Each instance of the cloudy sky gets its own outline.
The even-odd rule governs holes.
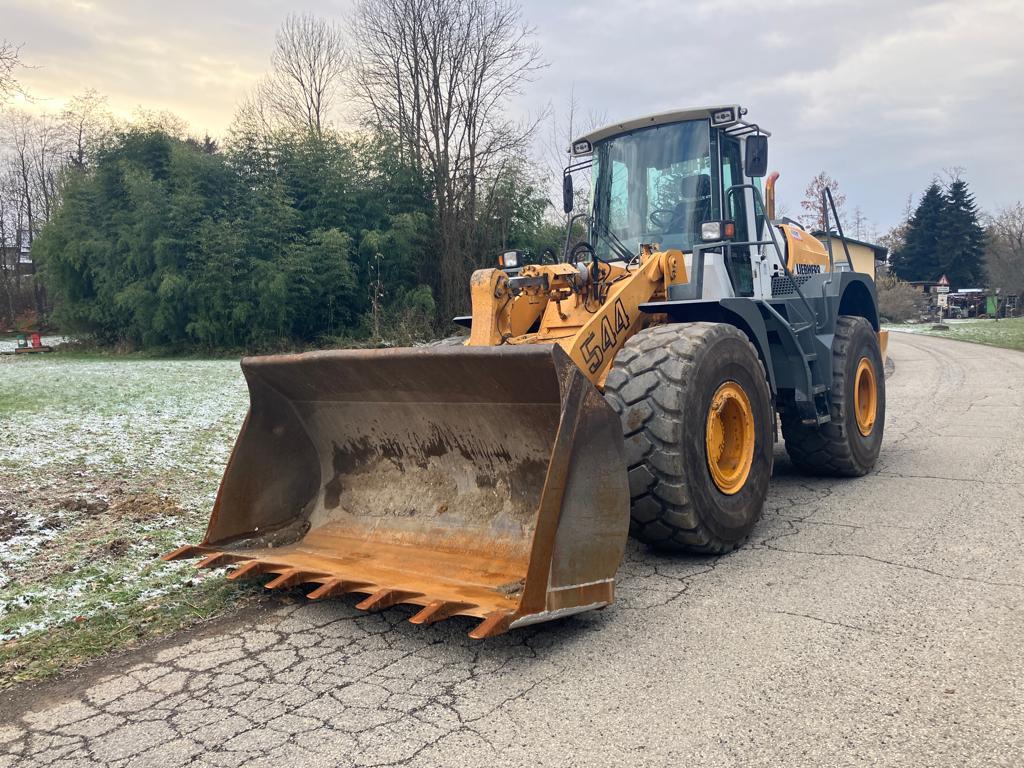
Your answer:
[[[942,2],[894,0],[523,0],[524,16],[535,28],[549,66],[512,109],[524,115],[564,105],[573,90],[584,112],[615,120],[683,106],[738,102],[749,108],[749,117],[772,131],[771,166],[781,171],[780,194],[793,215],[808,179],[821,169],[835,176],[848,196],[848,208],[858,207],[882,231],[900,218],[908,193],[917,197],[933,176],[961,166],[983,208],[994,209],[1024,197],[1024,0],[981,0]],[[108,95],[112,109],[128,114],[137,106],[170,110],[187,119],[197,132],[221,133],[230,122],[235,104],[265,70],[276,27],[289,10],[342,18],[351,6],[349,0],[176,0],[172,3],[141,0],[0,0],[0,36],[23,45],[22,56],[33,68],[20,77],[37,98],[32,108],[58,110],[69,96],[92,87]]]

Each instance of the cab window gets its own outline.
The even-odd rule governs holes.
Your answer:
[[[728,195],[728,190],[731,186],[744,183],[740,143],[737,139],[723,134],[720,141],[722,164],[723,193],[726,197],[727,217],[733,219],[736,225],[736,241],[748,241],[746,197],[744,190],[737,190],[733,195]]]

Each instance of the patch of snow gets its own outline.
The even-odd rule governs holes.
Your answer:
[[[248,404],[246,388],[237,361],[166,361],[63,359],[58,356],[37,356],[26,360],[7,358],[0,381],[0,487],[16,492],[0,496],[0,642],[109,608],[149,601],[213,575],[196,572],[191,563],[154,564],[154,552],[199,538]],[[175,501],[184,511],[180,517],[161,515],[142,520],[115,516],[117,498],[106,498],[115,506],[96,515],[57,507],[56,495],[102,497],[101,483],[119,483],[130,492],[157,492]],[[99,521],[105,525],[104,535],[129,542],[129,550],[116,556],[96,556],[96,547],[79,547],[77,558],[61,562],[85,530]],[[23,576],[40,567],[47,576],[36,581]]]

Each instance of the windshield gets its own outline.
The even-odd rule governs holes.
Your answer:
[[[700,223],[719,217],[716,179],[712,179],[710,128],[707,120],[696,120],[642,129],[603,141],[595,147],[594,227],[600,234],[606,226],[635,255],[641,243],[658,243],[663,248],[675,248],[689,252],[700,239]],[[606,239],[594,238],[599,257],[608,258],[610,249]]]

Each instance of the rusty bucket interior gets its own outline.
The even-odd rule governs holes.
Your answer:
[[[376,610],[404,602],[422,607],[410,620],[424,624],[458,614],[483,619],[469,635],[480,639],[520,626],[606,605],[614,598],[614,579],[628,535],[629,503],[622,433],[617,417],[594,387],[556,345],[508,347],[430,347],[384,350],[351,350],[246,358],[241,362],[250,392],[250,409],[226,469],[204,541],[165,555],[166,559],[202,556],[199,566],[237,565],[228,578],[274,574],[268,588],[312,584],[311,599],[353,592],[369,595],[357,607]]]

